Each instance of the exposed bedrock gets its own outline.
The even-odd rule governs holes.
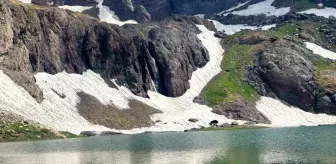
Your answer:
[[[19,4],[8,4],[8,1],[1,1],[0,17],[5,19],[0,20],[0,30],[2,34],[0,38],[1,49],[0,50],[0,67],[16,73],[19,76],[23,72],[33,74],[39,72],[45,72],[53,74],[63,71],[70,73],[81,73],[89,69],[99,73],[106,79],[117,79],[118,83],[124,85],[130,89],[134,94],[145,97],[148,90],[153,90],[156,88],[162,94],[173,97],[182,95],[189,87],[189,79],[193,71],[205,65],[209,60],[208,52],[197,37],[198,29],[194,24],[195,20],[184,17],[171,19],[155,23],[135,25],[128,25],[121,27],[101,22],[98,20],[89,18],[85,15],[55,8],[51,8],[37,7]],[[20,86],[25,86],[21,82]]]
[[[308,58],[314,56],[311,51],[307,50],[303,45],[285,40],[281,40],[271,43],[264,44],[265,47],[261,49],[256,55],[254,65],[247,70],[248,81],[261,95],[268,96],[280,99],[290,104],[307,111],[314,109],[317,112],[336,114],[336,103],[333,99],[334,91],[328,92],[326,90],[326,86],[321,85],[316,76],[316,72],[317,68],[315,66]]]
[[[226,116],[228,118],[234,119],[237,120],[244,120],[256,123],[264,123],[268,124],[271,123],[268,118],[265,117],[261,112],[256,109],[256,107],[255,103],[248,102],[243,98],[241,97],[236,100],[232,102],[225,104],[216,106],[213,110],[214,113]]]
[[[104,0],[103,4],[110,7],[122,20],[135,19],[138,21],[161,20],[171,16],[175,14],[189,15],[204,14],[209,16],[215,13],[220,12],[227,9],[240,3],[246,2],[248,0],[186,0],[146,0],[148,1],[140,0]],[[261,0],[252,0],[250,3],[257,2]]]

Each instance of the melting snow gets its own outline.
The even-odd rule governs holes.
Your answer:
[[[101,21],[105,21],[105,22],[113,24],[117,24],[117,25],[121,26],[125,24],[137,24],[137,22],[133,20],[121,21],[120,21],[118,16],[116,15],[114,11],[110,10],[111,9],[107,6],[104,6],[103,3],[104,0],[96,0],[98,3],[97,7],[99,8],[99,13],[98,17],[99,17]]]
[[[330,58],[328,59],[336,60],[336,53],[329,50],[325,49],[324,48],[313,43],[307,42],[305,42],[306,46],[309,50],[311,50],[316,54],[321,56],[325,58]]]
[[[336,8],[332,8],[326,7],[327,8],[320,9],[312,8],[314,9],[310,9],[303,11],[297,13],[304,14],[314,14],[314,15],[323,17],[328,18],[331,16],[332,16],[336,17]]]
[[[262,113],[272,122],[272,126],[277,127],[299,126],[303,125],[308,126],[315,126],[323,124],[336,124],[336,116],[334,116],[323,114],[314,114],[307,112],[295,107],[290,107],[284,104],[280,101],[272,98],[266,97],[261,97],[261,99],[257,102],[256,107],[261,113]]]
[[[267,0],[251,5],[249,5],[247,9],[236,11],[230,12],[231,14],[244,16],[255,15],[265,14],[267,16],[281,16],[287,14],[289,11],[290,13],[290,7],[278,8],[272,6],[272,3],[276,0]],[[228,13],[224,14],[226,15],[230,14]]]
[[[215,26],[218,31],[223,31],[228,35],[232,35],[245,29],[256,30],[268,30],[274,27],[276,27],[276,24],[261,26],[260,27],[256,26],[250,26],[241,24],[233,25],[225,25],[219,22],[214,20],[209,20],[213,22]]]
[[[87,6],[71,6],[65,5],[63,6],[59,6],[59,8],[65,9],[76,12],[84,12],[82,11],[90,9],[93,7]]]

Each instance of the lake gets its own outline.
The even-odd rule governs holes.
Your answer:
[[[231,164],[278,163],[336,163],[336,126],[321,126],[317,127],[276,128],[272,129],[254,129],[222,131],[194,132],[189,132],[148,134],[128,135],[102,136],[62,140],[2,143],[0,145],[0,163],[7,163],[24,164],[47,163],[56,164],[60,163],[79,164],[164,164],[199,164],[203,163],[216,164]]]

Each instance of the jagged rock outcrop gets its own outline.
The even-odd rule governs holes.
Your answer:
[[[277,97],[284,101],[301,108],[307,110],[313,107],[315,103],[315,90],[319,87],[315,81],[314,74],[315,69],[313,64],[304,58],[304,55],[311,53],[303,47],[284,40],[276,42],[267,44],[265,49],[257,54],[254,67],[249,69],[249,82],[258,90],[260,94],[272,97]]]
[[[271,43],[264,44],[264,47],[257,52],[254,65],[247,70],[247,74],[248,82],[262,95],[277,98],[302,109],[308,111],[313,109],[317,112],[332,114],[336,114],[336,101],[333,101],[333,96],[335,92],[328,93],[325,86],[321,85],[320,81],[318,80],[316,72],[317,68],[309,59],[309,57],[315,56],[311,51],[307,50],[304,46],[288,40],[281,40]]]
[[[136,19],[137,21],[162,20],[175,14],[188,15],[204,14],[209,16],[227,9],[240,3],[246,2],[248,0],[202,0],[204,1],[196,0],[152,0],[148,1],[140,0],[104,0],[104,5],[108,6],[119,16],[121,20]],[[255,3],[261,0],[252,0],[251,3]]]
[[[189,87],[188,79],[196,68],[204,66],[209,59],[207,51],[197,37],[198,30],[194,24],[186,23],[191,20],[181,19],[171,19],[157,23],[153,23],[145,25],[128,25],[121,27],[101,22],[100,21],[81,14],[55,8],[36,7],[31,5],[11,4],[6,1],[1,0],[1,18],[6,18],[1,21],[0,29],[3,35],[0,36],[0,43],[2,48],[0,52],[0,68],[4,70],[8,70],[16,72],[23,72],[31,75],[37,72],[45,72],[53,74],[63,71],[71,73],[81,73],[89,69],[99,73],[106,79],[117,79],[118,83],[126,86],[134,93],[141,96],[146,96],[147,90],[157,88],[162,94],[173,97],[182,95]]]

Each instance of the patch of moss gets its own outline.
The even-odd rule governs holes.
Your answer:
[[[286,24],[282,26],[276,31],[274,33],[275,36],[279,38],[284,38],[286,36],[293,36],[297,30],[298,26],[298,25],[293,23],[290,23]]]
[[[252,65],[254,57],[255,46],[240,44],[238,40],[239,37],[243,36],[246,32],[242,32],[231,36],[223,42],[226,50],[224,58],[221,66],[224,71],[219,74],[209,82],[207,86],[202,90],[202,96],[208,106],[214,106],[233,101],[242,96],[247,100],[252,100],[258,95],[253,87],[248,84],[244,79],[246,67]]]
[[[22,141],[33,140],[52,139],[59,139],[62,137],[57,136],[55,133],[48,129],[34,125],[22,122],[10,122],[12,123],[1,122],[0,125],[0,142],[11,141]]]

